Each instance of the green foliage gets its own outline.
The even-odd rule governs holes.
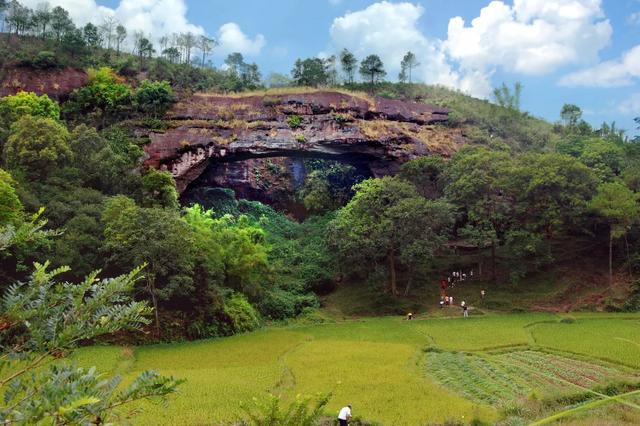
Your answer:
[[[347,83],[352,84],[354,80],[354,76],[357,66],[357,60],[355,56],[348,49],[344,48],[340,53],[339,57],[341,66],[345,74]]]
[[[134,98],[135,103],[141,111],[150,114],[154,117],[160,117],[166,112],[175,101],[175,97],[172,89],[170,85],[167,81],[154,81],[144,80],[135,91]]]
[[[360,65],[359,71],[363,79],[367,79],[372,85],[386,76],[386,72],[384,69],[384,65],[382,61],[378,55],[370,55],[363,59]]]
[[[445,168],[445,161],[440,157],[430,157],[421,157],[409,161],[403,164],[400,169],[399,176],[413,184],[421,195],[430,198],[438,198],[443,186],[442,179],[442,174]]]
[[[4,149],[5,160],[9,169],[23,170],[31,179],[45,178],[64,162],[71,159],[72,153],[69,144],[69,131],[58,122],[50,118],[36,117],[29,115],[25,115],[12,125],[9,138]]]
[[[295,136],[296,141],[300,143],[304,143],[306,142],[306,138],[304,134],[299,134]]]
[[[621,147],[603,139],[597,138],[592,138],[585,141],[579,157],[580,161],[592,169],[602,182],[610,181],[621,173],[623,158],[623,152]]]
[[[21,222],[24,215],[23,206],[17,195],[15,188],[15,182],[10,174],[0,168],[0,227],[4,227],[8,225],[15,225]]]
[[[295,401],[285,408],[281,407],[281,402],[280,398],[271,394],[267,402],[261,402],[256,399],[253,400],[254,407],[249,407],[243,406],[245,412],[249,420],[247,424],[253,426],[313,426],[317,425],[323,413],[323,411],[331,398],[331,394],[319,395],[314,398],[297,396]]]
[[[89,83],[87,86],[77,89],[72,93],[69,101],[65,106],[66,113],[75,115],[91,113],[98,114],[94,117],[99,120],[104,124],[106,120],[113,119],[130,110],[132,103],[132,95],[131,88],[107,66],[102,68],[89,70]]]
[[[310,86],[315,87],[326,84],[329,80],[329,76],[325,61],[323,59],[315,57],[316,58],[297,59],[291,72],[292,78],[296,85],[301,86]]]
[[[399,76],[399,80],[404,83],[405,82],[412,83],[412,69],[420,65],[414,53],[408,51],[404,56],[401,62],[401,70]]]
[[[637,219],[637,217],[640,212],[640,207],[638,204],[638,196],[621,182],[615,181],[608,183],[604,183],[598,186],[596,194],[589,203],[589,207],[597,211],[599,215],[609,223],[612,229],[613,236],[617,238],[626,233],[631,226]]]
[[[396,274],[397,262],[408,268],[417,268],[429,264],[436,252],[442,248],[453,221],[453,208],[444,201],[428,201],[421,197],[412,185],[397,178],[386,177],[381,179],[370,179],[356,185],[356,195],[338,214],[332,225],[332,243],[338,252],[344,267],[353,271],[361,268],[367,274],[371,269],[370,262],[387,263],[390,276],[390,293],[397,296]]]
[[[147,206],[156,206],[174,209],[178,207],[178,195],[174,178],[168,171],[160,171],[156,169],[151,169],[146,172],[142,178],[142,187],[144,194],[144,204]]]
[[[560,115],[566,127],[575,127],[581,119],[582,115],[582,110],[577,106],[573,104],[567,104],[565,103],[562,108]]]
[[[58,120],[60,117],[60,109],[57,103],[51,99],[46,95],[39,96],[32,92],[20,92],[17,94],[0,98],[0,117],[3,127],[8,127],[14,122],[18,121],[20,117],[27,115]]]
[[[129,295],[140,272],[140,268],[117,278],[99,280],[96,273],[90,274],[83,282],[76,284],[55,281],[57,277],[69,268],[59,268],[49,272],[47,263],[34,265],[35,269],[28,282],[13,284],[5,293],[1,301],[4,322],[1,365],[4,373],[0,379],[0,388],[4,396],[0,409],[0,420],[7,423],[40,424],[61,422],[81,424],[116,420],[125,414],[119,407],[140,400],[162,399],[174,392],[181,381],[148,372],[143,373],[128,386],[119,389],[120,377],[107,379],[93,368],[87,370],[64,363],[54,363],[43,369],[44,364],[51,359],[74,350],[80,342],[123,330],[137,330],[149,321],[145,318],[151,311],[144,303],[131,301]]]
[[[254,330],[260,326],[261,322],[259,315],[243,294],[235,293],[230,297],[226,299],[224,306],[224,313],[229,318],[233,333],[240,333]]]
[[[296,114],[292,114],[287,117],[287,123],[291,129],[295,129],[301,127],[302,123],[302,117]]]
[[[495,88],[493,93],[495,102],[500,106],[514,111],[520,111],[520,105],[521,95],[523,87],[520,82],[516,82],[514,85],[513,91],[510,90],[508,86],[504,83],[499,88]]]

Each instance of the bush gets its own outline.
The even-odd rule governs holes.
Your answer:
[[[235,292],[231,297],[226,300],[224,306],[224,312],[230,324],[233,333],[240,333],[254,330],[262,324],[258,313],[252,305],[248,301],[244,295]]]
[[[312,294],[305,294],[301,295],[286,291],[282,289],[276,289],[268,292],[260,304],[260,310],[264,316],[275,320],[279,320],[293,317],[299,315],[306,308],[315,308],[319,306],[316,296]]]
[[[59,68],[63,65],[58,61],[57,55],[53,52],[49,51],[40,51],[36,56],[33,61],[33,67],[40,69],[46,69]]]
[[[632,312],[636,312],[640,311],[640,281],[636,281],[632,286],[632,291],[623,308],[626,311]]]
[[[143,112],[150,114],[154,117],[159,117],[165,113],[176,100],[170,85],[167,81],[154,81],[144,80],[136,90],[134,98],[137,107]]]
[[[254,399],[254,407],[248,407],[243,404],[243,408],[249,420],[242,424],[257,426],[264,426],[268,425],[279,426],[316,426],[319,422],[325,407],[331,398],[331,394],[317,395],[315,403],[311,397],[302,397],[298,396],[289,406],[283,409],[280,405],[280,398],[272,394],[267,402],[260,402]]]
[[[302,118],[298,115],[294,114],[295,115],[290,115],[287,119],[287,123],[291,129],[295,129],[301,127],[302,122]]]

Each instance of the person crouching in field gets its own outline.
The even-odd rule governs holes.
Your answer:
[[[338,415],[338,421],[340,426],[347,426],[352,417],[351,412],[351,408],[352,408],[351,404],[349,404],[341,409]]]

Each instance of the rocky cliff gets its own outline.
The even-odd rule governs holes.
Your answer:
[[[85,85],[88,80],[88,76],[85,71],[73,68],[40,70],[26,67],[15,67],[2,70],[0,78],[0,97],[3,96],[13,95],[21,91],[34,92],[39,95],[45,94],[54,99],[59,101],[66,100],[71,92],[76,89]]]
[[[448,119],[448,110],[427,104],[386,99],[333,91],[309,91],[309,92],[239,96],[197,94],[176,104],[167,117],[168,126],[165,132],[150,132],[150,143],[145,147],[146,155],[145,166],[171,171],[181,193],[190,186],[217,186],[233,188],[240,195],[274,204],[274,199],[282,199],[281,195],[271,196],[269,192],[291,192],[300,180],[299,159],[310,157],[331,159],[355,164],[373,177],[394,173],[402,163],[417,156],[428,155],[450,156],[465,141],[460,131],[443,125]],[[279,180],[275,185],[266,178]]]

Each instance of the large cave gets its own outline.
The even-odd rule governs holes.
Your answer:
[[[181,196],[182,205],[197,203],[207,208],[219,208],[220,203],[228,202],[230,197],[259,201],[299,220],[303,220],[308,214],[299,194],[304,185],[308,174],[315,170],[323,170],[337,164],[351,166],[344,169],[349,171],[336,182],[329,180],[326,184],[350,187],[356,183],[374,176],[371,165],[379,161],[368,155],[355,154],[329,155],[311,155],[295,152],[285,155],[256,156],[241,155],[231,158],[211,159],[201,175],[189,184]],[[233,195],[224,189],[233,189]]]
[[[461,130],[447,126],[448,110],[424,103],[370,97],[366,95],[327,91],[298,92],[249,96],[197,94],[180,102],[167,114],[166,130],[148,132],[150,143],[145,146],[146,155],[145,166],[168,171],[174,176],[183,204],[197,202],[212,208],[221,196],[230,197],[221,187],[235,191],[234,197],[260,201],[297,218],[307,215],[297,193],[308,175],[310,161],[328,161],[351,166],[353,181],[396,173],[402,163],[418,156],[431,155],[449,156],[466,142]]]

